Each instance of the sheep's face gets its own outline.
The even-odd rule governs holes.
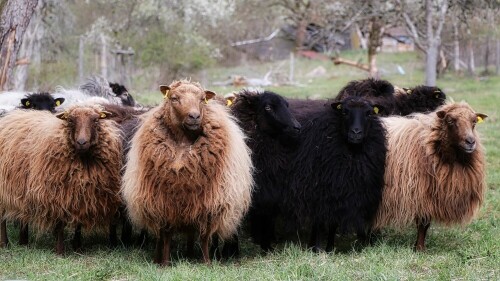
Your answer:
[[[191,131],[195,131],[199,130],[204,116],[205,106],[215,95],[213,92],[204,90],[200,87],[198,85],[185,82],[176,82],[169,86],[161,85],[160,89],[169,105],[170,114],[170,118],[174,124],[181,126],[186,130]]]
[[[255,101],[248,101],[255,103],[256,119],[257,124],[262,131],[273,137],[296,137],[300,131],[301,127],[300,123],[293,117],[290,111],[288,102],[282,97],[274,93],[269,92],[265,92],[261,94],[255,95]]]
[[[436,112],[442,123],[443,128],[447,131],[447,138],[451,145],[459,150],[469,154],[474,152],[477,146],[478,137],[475,128],[476,124],[481,122],[488,116],[480,113],[475,113],[470,106],[464,104],[460,104],[449,108],[451,110],[443,110]]]
[[[135,101],[128,91],[125,87],[125,86],[115,83],[109,83],[109,85],[116,96],[116,97],[120,98],[121,101],[123,105],[129,106],[133,106],[135,105]]]
[[[44,110],[52,112],[55,112],[55,108],[63,103],[66,100],[63,98],[58,98],[54,99],[49,93],[35,93],[26,96],[25,98],[21,99],[21,108],[25,109]]]
[[[98,140],[99,128],[101,120],[110,117],[111,113],[91,107],[77,107],[67,111],[63,112],[55,116],[67,122],[69,128],[70,140],[73,146],[77,152],[82,153],[87,152],[92,147],[96,145]]]
[[[334,111],[340,114],[342,122],[341,127],[342,132],[347,138],[348,143],[355,144],[361,144],[371,128],[371,119],[376,115],[382,112],[383,108],[378,105],[373,105],[363,98],[353,97],[349,97],[340,102],[335,102],[331,104]]]

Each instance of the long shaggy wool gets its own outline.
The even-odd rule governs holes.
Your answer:
[[[252,198],[252,205],[248,217],[251,224],[251,236],[255,242],[265,243],[264,241],[270,241],[274,240],[274,226],[273,222],[278,215],[283,215],[282,205],[284,194],[288,189],[286,184],[287,178],[287,172],[293,153],[297,148],[297,135],[281,131],[282,128],[266,129],[272,131],[273,136],[259,125],[259,121],[271,123],[267,120],[263,113],[258,111],[260,107],[264,108],[264,101],[259,97],[266,93],[269,95],[277,95],[271,92],[241,91],[238,95],[233,105],[230,107],[232,112],[239,121],[240,125],[245,133],[248,137],[246,142],[252,151],[252,161],[255,168],[254,176],[255,188]]]
[[[227,107],[210,101],[205,107],[205,112],[201,125],[203,132],[193,144],[185,144],[174,141],[170,120],[165,118],[169,102],[164,103],[145,114],[142,124],[133,138],[123,179],[122,192],[132,222],[137,226],[144,227],[153,234],[158,235],[161,228],[181,228],[194,225],[203,235],[217,233],[223,240],[235,232],[240,222],[250,205],[252,188],[252,165],[249,150],[244,141],[244,135],[228,112]]]
[[[385,131],[378,117],[372,116],[367,117],[370,127],[362,144],[357,146],[350,145],[341,129],[343,120],[342,114],[333,110],[327,101],[295,101],[291,103],[292,111],[302,125],[301,140],[300,148],[292,165],[290,179],[291,192],[287,193],[290,211],[295,213],[297,220],[302,224],[314,224],[326,227],[337,224],[340,232],[352,232],[365,233],[371,226],[382,196],[383,180],[386,150]]]
[[[431,220],[448,225],[453,224],[465,224],[471,221],[481,205],[486,187],[485,180],[485,161],[484,150],[475,131],[477,146],[476,151],[465,157],[459,157],[455,155],[443,154],[441,144],[449,142],[442,120],[437,117],[436,113],[431,113],[427,115],[417,114],[409,118],[401,117],[384,118],[383,122],[388,131],[388,150],[386,162],[385,183],[382,203],[378,211],[375,228],[390,226],[399,228],[410,224],[414,224],[416,220]],[[443,105],[437,110],[443,110],[456,116],[473,113],[472,109],[465,103]]]
[[[96,129],[98,134],[97,145],[84,155],[75,152],[72,143],[70,126],[67,121],[61,120],[46,112],[17,110],[0,119],[0,168],[0,205],[7,210],[7,217],[19,219],[30,224],[42,231],[53,229],[59,220],[69,226],[81,225],[85,228],[93,228],[97,226],[106,226],[112,219],[121,203],[121,199],[119,195],[120,173],[122,166],[122,146],[120,133],[114,121],[101,119]],[[89,111],[100,112],[101,107],[88,107]],[[73,111],[74,107],[67,110],[70,116]]]

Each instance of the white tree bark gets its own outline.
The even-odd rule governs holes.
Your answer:
[[[100,64],[101,72],[101,76],[107,79],[107,41],[104,34],[102,32],[100,36],[101,42],[101,59]]]
[[[500,73],[500,39],[497,39],[496,42],[496,74],[499,75]]]
[[[448,0],[438,1],[437,25],[434,30],[434,4],[432,0],[426,0],[426,22],[427,50],[426,54],[425,81],[426,86],[436,86],[436,78],[437,74],[436,70],[439,52],[439,48],[441,44],[441,33],[444,23],[448,7]]]

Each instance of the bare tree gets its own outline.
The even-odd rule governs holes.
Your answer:
[[[38,0],[6,0],[0,7],[0,90],[7,90],[8,83],[11,79],[13,69],[17,61],[17,55],[26,29],[38,3]]]
[[[401,13],[407,28],[412,36],[417,47],[424,52],[426,56],[425,71],[425,84],[429,86],[435,86],[436,84],[438,55],[441,44],[441,32],[442,32],[448,10],[449,2],[448,0],[425,0],[425,3],[410,3],[399,1]],[[423,19],[418,16],[423,9],[425,13],[425,17]],[[412,9],[408,8],[413,4]],[[407,12],[409,11],[413,11],[413,13]]]

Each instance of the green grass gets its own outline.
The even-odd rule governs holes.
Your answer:
[[[81,254],[69,252],[65,257],[58,257],[53,252],[54,242],[51,234],[31,238],[29,247],[20,247],[14,243],[6,249],[0,249],[0,279],[57,280],[279,280],[449,280],[500,280],[500,122],[499,118],[500,96],[500,77],[490,77],[484,80],[479,80],[449,75],[437,81],[439,86],[456,101],[466,100],[478,111],[489,115],[485,122],[477,126],[487,150],[487,175],[488,189],[485,202],[476,220],[468,226],[448,228],[432,225],[427,240],[428,250],[424,253],[414,253],[411,249],[417,231],[412,227],[402,231],[385,230],[374,246],[364,247],[352,246],[347,238],[336,253],[328,254],[324,253],[314,254],[297,244],[280,244],[274,253],[265,256],[244,236],[242,243],[242,259],[221,263],[215,262],[210,266],[203,265],[197,260],[187,260],[182,257],[183,237],[176,238],[178,245],[172,253],[173,267],[160,269],[151,263],[152,246],[146,249],[107,248],[105,238],[97,236],[87,237],[84,241],[85,251]],[[301,69],[296,79],[304,86],[298,87],[271,87],[276,91],[287,96],[304,97],[310,96],[331,97],[348,81],[365,77],[365,73],[348,67],[336,67],[326,62],[297,60],[297,69]],[[404,76],[391,72],[382,76],[398,85],[409,86],[421,83],[423,79],[421,64],[415,63],[417,56],[413,53],[395,55],[385,54],[378,59],[381,69],[389,69],[396,63],[402,65],[408,73]],[[256,65],[230,69],[215,69],[208,71],[210,81],[222,80],[229,74],[243,74],[253,77],[262,76],[273,64]],[[323,65],[328,71],[327,76],[311,79],[303,76],[318,65]],[[139,96],[139,100],[152,104],[161,100],[161,96],[157,91]],[[17,228],[9,225],[10,240],[17,242]],[[233,88],[217,87],[219,93],[231,92]],[[348,57],[355,58],[361,55],[349,52]]]

